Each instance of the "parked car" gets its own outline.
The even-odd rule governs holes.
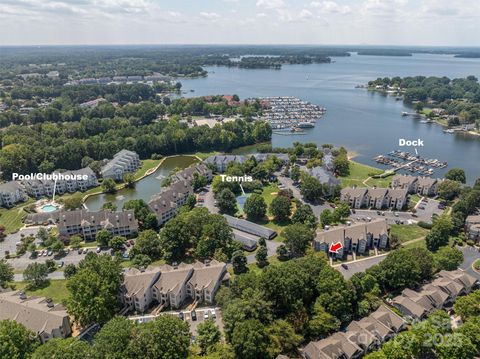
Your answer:
[[[100,253],[101,252],[101,248],[99,247],[96,248],[96,253]]]
[[[183,312],[179,312],[178,314],[179,318],[183,321],[184,320],[184,316]]]
[[[216,319],[216,313],[215,309],[212,309],[211,311],[211,315],[213,319]]]
[[[77,252],[79,255],[83,253],[83,249],[81,248],[80,249],[79,248]]]
[[[127,241],[129,244],[133,246],[135,244],[134,240],[131,239]]]
[[[47,254],[48,256],[52,256],[53,255],[53,251],[49,250],[48,250]]]
[[[88,248],[84,248],[83,251],[84,254],[88,253],[89,249],[88,251]]]
[[[194,310],[190,312],[192,321],[196,321],[197,320],[197,316],[195,310]]]
[[[209,317],[209,311],[207,310],[205,311],[204,312],[204,320],[207,320]]]
[[[344,263],[342,263],[341,266],[343,268],[346,270],[348,270],[348,265]]]

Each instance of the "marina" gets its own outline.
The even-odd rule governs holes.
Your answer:
[[[419,174],[425,176],[429,176],[433,175],[436,169],[446,168],[449,163],[435,159],[424,158],[418,155],[414,155],[408,152],[395,150],[383,155],[374,156],[374,161],[381,165],[390,166],[394,172],[401,171]]]
[[[292,129],[292,132],[298,132],[297,129],[306,129],[315,127],[316,121],[324,115],[326,111],[325,108],[300,99],[295,97],[283,96],[277,97],[263,97],[259,98],[264,108],[263,118],[268,121],[274,130],[283,129]]]

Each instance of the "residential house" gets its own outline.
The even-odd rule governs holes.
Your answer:
[[[480,240],[480,215],[471,215],[466,218],[465,227],[465,233],[468,240],[470,240],[474,241],[478,243]]]
[[[5,291],[7,292],[0,292],[0,320],[13,320],[35,333],[43,343],[53,338],[66,338],[72,333],[68,314],[62,305],[53,303],[51,299],[39,297],[29,297],[23,292]]]
[[[186,288],[187,293],[194,301],[212,303],[216,292],[223,281],[229,279],[229,275],[226,269],[226,264],[215,260],[211,260],[204,263],[198,262],[193,264],[194,269],[193,274],[188,281]]]
[[[158,280],[161,273],[159,267],[149,267],[145,269],[129,268],[124,273],[124,281],[121,287],[121,293],[120,298],[122,303],[126,306],[139,312],[145,312],[152,302],[152,287]]]
[[[112,160],[108,161],[101,169],[101,174],[103,178],[111,178],[117,181],[121,181],[126,173],[135,172],[140,166],[140,160],[138,154],[132,151],[126,150],[124,149],[115,154]]]
[[[0,205],[8,208],[14,206],[16,203],[25,201],[27,197],[26,196],[23,188],[20,182],[14,181],[10,181],[0,185]]]
[[[329,191],[328,195],[333,195],[335,191],[340,185],[341,181],[334,176],[333,172],[329,171],[324,167],[317,166],[319,167],[314,167],[308,170],[309,174],[317,179],[321,184],[326,186]]]
[[[371,189],[368,189],[367,196],[366,194],[367,200],[366,198],[367,206],[369,207],[377,209],[382,209],[388,206],[388,198],[387,193],[388,195],[389,190],[385,188],[375,188]]]

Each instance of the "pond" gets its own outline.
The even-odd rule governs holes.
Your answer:
[[[150,175],[145,177],[136,183],[134,188],[125,188],[113,194],[102,194],[90,196],[86,201],[85,205],[88,210],[95,211],[100,210],[105,203],[110,202],[114,203],[119,211],[121,210],[125,202],[134,199],[142,199],[147,202],[151,199],[152,196],[160,192],[162,181],[166,178],[176,169],[184,169],[199,161],[197,158],[192,156],[174,156],[166,158],[155,172]]]

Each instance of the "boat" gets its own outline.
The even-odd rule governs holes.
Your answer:
[[[444,133],[448,133],[453,134],[455,131],[452,129],[447,129],[443,130]]]
[[[316,125],[315,124],[314,122],[302,121],[303,122],[299,122],[297,125],[298,128],[312,128]]]
[[[404,116],[404,117],[409,115],[408,112],[403,111],[401,115]]]

